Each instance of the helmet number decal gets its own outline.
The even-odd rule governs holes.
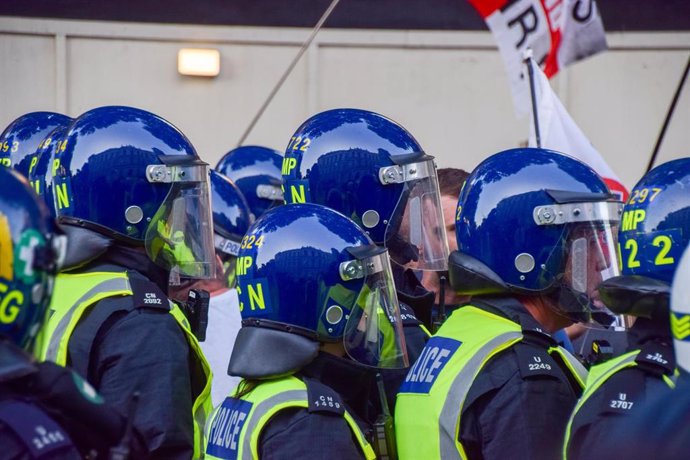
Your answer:
[[[661,248],[655,259],[654,264],[657,265],[666,265],[673,264],[675,261],[673,257],[668,257],[668,253],[670,252],[672,245],[672,241],[670,237],[666,235],[659,235],[654,238],[652,245]]]
[[[625,249],[630,251],[627,261],[627,268],[636,268],[640,267],[640,262],[637,260],[638,246],[637,242],[633,239],[630,239],[625,242]]]
[[[628,204],[644,203],[649,196],[649,202],[652,202],[657,195],[662,191],[662,188],[652,187],[654,188],[643,188],[634,190],[628,202]],[[651,190],[651,196],[649,195]]]
[[[311,139],[305,137],[297,136],[298,137],[293,136],[289,144],[288,143],[287,151],[306,151],[311,142]]]
[[[4,143],[0,144],[2,152],[4,153],[8,152],[15,153],[19,150],[19,142],[15,141],[11,143],[11,144],[6,141]]]
[[[258,238],[254,235],[248,235],[243,237],[241,245],[241,249],[250,249],[255,246],[260,248],[263,244],[264,240],[264,236],[260,235]]]
[[[640,233],[629,237],[619,243],[618,247],[622,257],[620,258],[624,264],[624,268],[645,270],[661,266],[673,266],[677,261],[682,251],[682,245],[676,243],[682,240],[679,229],[670,229],[664,231],[656,232],[649,234]]]

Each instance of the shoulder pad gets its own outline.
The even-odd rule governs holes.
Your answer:
[[[611,377],[604,384],[602,390],[604,396],[602,400],[603,407],[600,409],[604,412],[609,413],[627,414],[643,403],[645,385],[644,378],[644,374],[633,368],[627,368],[620,371]]]
[[[52,418],[35,406],[21,401],[10,400],[0,403],[0,419],[8,428],[12,430],[31,454],[31,458],[52,458],[61,452],[69,452],[74,446],[69,436]]]
[[[153,282],[133,271],[127,271],[133,295],[133,302],[134,308],[147,308],[160,309],[166,311],[170,311],[170,306],[167,295]]]
[[[559,367],[554,358],[550,356],[546,348],[536,346],[530,343],[520,342],[513,346],[518,362],[519,371],[523,379],[546,376],[554,378],[560,378],[562,374]]]
[[[676,365],[672,348],[653,342],[647,342],[641,349],[635,360],[639,367],[646,372],[660,377],[665,374],[670,376],[674,373]]]
[[[307,388],[308,408],[309,413],[318,412],[325,412],[340,415],[344,415],[344,404],[340,395],[331,388],[316,380],[301,377]]]

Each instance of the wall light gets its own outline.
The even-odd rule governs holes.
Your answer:
[[[178,53],[178,73],[185,75],[196,76],[215,77],[219,75],[220,67],[220,52],[215,49],[180,49]]]

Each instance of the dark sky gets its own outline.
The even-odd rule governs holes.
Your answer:
[[[0,0],[0,16],[12,16],[142,22],[231,25],[313,27],[331,0]],[[340,28],[462,30],[485,30],[486,26],[479,15],[466,0],[342,0],[325,26]],[[607,31],[690,31],[690,0],[599,0],[598,5]]]

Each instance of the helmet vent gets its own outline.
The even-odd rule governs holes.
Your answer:
[[[372,228],[378,225],[379,221],[380,221],[380,217],[377,211],[373,210],[367,210],[362,217],[362,224],[367,228]]]
[[[128,223],[135,224],[140,223],[143,218],[143,213],[142,209],[138,206],[129,206],[125,211],[125,218]]]
[[[337,305],[332,305],[327,309],[326,314],[326,319],[328,323],[334,325],[338,323],[342,320],[343,316],[343,311],[341,307]]]
[[[521,273],[528,273],[532,271],[535,266],[535,262],[534,257],[527,253],[522,253],[515,257],[515,266],[517,270]]]

